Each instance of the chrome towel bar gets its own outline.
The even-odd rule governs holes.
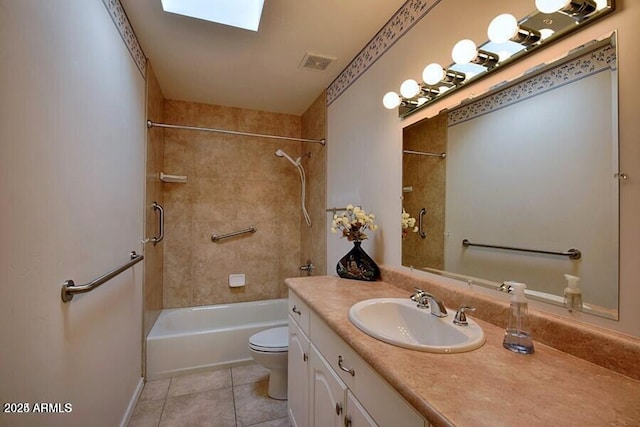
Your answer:
[[[257,230],[255,226],[251,225],[249,228],[237,231],[219,235],[214,233],[211,237],[212,242],[217,242],[224,239],[248,233],[255,233]]]
[[[520,248],[514,247],[493,245],[474,243],[470,242],[468,239],[464,239],[461,244],[465,247],[470,247],[470,246],[491,248],[509,250],[525,252],[537,253],[553,255],[566,256],[573,260],[577,260],[581,258],[581,251],[577,249],[573,248],[565,252],[550,251],[531,249]]]
[[[63,283],[61,291],[61,298],[63,302],[70,302],[75,294],[86,293],[91,291],[118,275],[144,259],[144,256],[137,254],[134,250],[130,254],[131,261],[95,279],[87,284],[76,286],[73,280],[67,280]]]

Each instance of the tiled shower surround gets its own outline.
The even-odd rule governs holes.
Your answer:
[[[287,292],[283,279],[301,275],[299,268],[309,258],[324,271],[324,251],[311,251],[324,241],[325,230],[324,203],[325,161],[324,148],[319,144],[196,131],[164,129],[164,157],[161,171],[167,174],[187,176],[187,183],[161,183],[165,213],[165,238],[163,244],[163,308],[183,307],[286,297]],[[324,96],[320,96],[304,116],[288,115],[164,99],[163,118],[165,123],[295,137],[303,136],[303,125],[306,138],[322,138],[324,130]],[[303,153],[312,152],[312,156],[302,161],[307,173],[308,210],[312,213],[313,227],[309,229],[302,220],[300,204],[300,179],[297,169],[286,160],[273,155],[278,148],[295,158]],[[256,227],[257,232],[213,243],[210,236],[245,229],[252,225]],[[246,274],[246,287],[229,288],[229,274]],[[304,252],[301,241],[306,242]]]

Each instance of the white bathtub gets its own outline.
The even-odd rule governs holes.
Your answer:
[[[252,360],[248,347],[248,340],[251,335],[262,330],[274,327],[287,325],[287,299],[281,299],[170,309],[163,309],[147,337],[146,344],[146,379],[150,380],[169,377],[174,375],[195,372],[213,367],[223,367]]]

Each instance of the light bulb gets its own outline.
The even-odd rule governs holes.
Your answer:
[[[490,40],[496,43],[502,43],[506,42],[516,35],[519,28],[517,20],[512,14],[501,14],[494,18],[489,25],[487,33]]]
[[[387,93],[386,93],[383,98],[383,103],[384,107],[391,110],[397,108],[400,104],[401,100],[399,95],[392,91]]]
[[[569,4],[571,0],[535,0],[535,5],[538,10],[543,13],[554,13],[564,8]]]
[[[475,43],[471,40],[467,39],[463,39],[458,42],[454,46],[452,50],[452,58],[455,63],[460,65],[469,63],[476,57],[477,53],[477,48]]]
[[[512,56],[512,53],[506,50],[503,50],[497,53],[499,57],[500,62],[502,62],[508,59]]]
[[[424,82],[430,85],[434,85],[440,82],[444,77],[444,70],[442,66],[436,63],[433,63],[426,66],[423,71],[422,77]]]
[[[420,93],[420,87],[416,81],[412,79],[409,79],[404,81],[401,85],[400,90],[401,95],[405,98],[412,98]]]
[[[544,40],[551,36],[555,33],[555,31],[551,29],[546,28],[540,30],[541,38],[543,40]]]

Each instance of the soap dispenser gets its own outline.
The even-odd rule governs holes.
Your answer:
[[[569,274],[565,274],[564,276],[567,282],[567,286],[564,291],[564,304],[570,311],[575,310],[582,310],[582,294],[578,284],[580,278]]]
[[[528,305],[524,292],[527,286],[523,283],[513,282],[506,282],[512,288],[513,292],[510,304],[509,318],[503,341],[503,346],[511,351],[523,354],[530,354],[534,353],[534,346],[529,327],[528,312]]]

